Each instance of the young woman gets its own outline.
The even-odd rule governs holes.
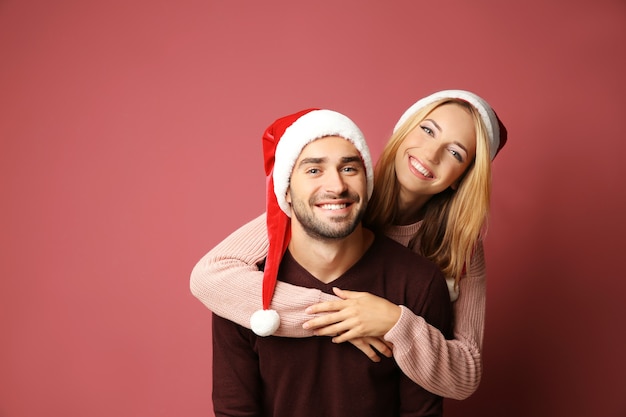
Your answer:
[[[370,294],[336,290],[336,296],[279,282],[275,289],[272,306],[281,315],[281,325],[276,334],[287,337],[299,337],[332,335],[337,344],[348,340],[374,360],[378,358],[373,348],[388,356],[392,346],[394,358],[407,376],[429,391],[448,398],[465,399],[477,389],[482,373],[481,354],[484,326],[486,287],[482,240],[487,224],[491,187],[491,162],[506,140],[506,131],[489,105],[475,94],[462,90],[445,90],[419,100],[402,115],[375,168],[374,189],[364,221],[367,226],[392,238],[437,263],[447,277],[455,315],[454,339],[448,340],[436,329],[407,309]],[[268,246],[265,217],[261,215],[235,232],[203,257],[192,271],[190,285],[192,293],[216,314],[249,328],[249,318],[259,307],[258,296],[262,291],[263,273],[256,267],[266,258]]]

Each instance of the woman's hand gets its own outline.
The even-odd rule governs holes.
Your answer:
[[[392,356],[392,347],[391,343],[385,342],[382,338],[366,337],[349,340],[351,343],[360,350],[374,362],[380,362],[380,358],[378,354],[379,353],[389,358]]]
[[[401,308],[383,298],[364,292],[356,292],[333,288],[333,292],[343,300],[319,303],[307,308],[306,314],[328,313],[305,322],[302,328],[314,330],[314,334],[320,336],[333,336],[333,343],[351,342],[371,358],[372,356],[353,341],[363,337],[381,338],[393,327],[400,317],[401,313]],[[377,348],[378,352],[384,353]]]

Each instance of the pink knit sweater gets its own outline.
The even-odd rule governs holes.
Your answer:
[[[470,270],[460,281],[458,298],[453,305],[455,319],[453,340],[446,340],[440,332],[403,306],[400,319],[384,338],[393,344],[393,354],[402,371],[419,385],[440,396],[460,400],[469,397],[478,387],[482,372],[481,355],[484,327],[486,288],[486,278],[483,248],[479,245],[472,259]],[[250,316],[261,307],[262,281],[263,273],[255,266],[267,256],[268,246],[265,218],[263,214],[237,230],[208,253],[196,264],[191,273],[190,290],[202,303],[216,314],[248,328]],[[291,337],[311,337],[313,332],[302,329],[302,324],[314,316],[303,313],[306,307],[320,302],[338,299],[317,289],[309,289],[278,282],[274,294],[271,307],[280,313],[282,324],[275,335]],[[407,226],[395,226],[388,231],[387,235],[405,246],[421,226],[420,222]]]

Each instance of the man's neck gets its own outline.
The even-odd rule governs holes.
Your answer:
[[[289,250],[294,259],[306,270],[322,282],[329,283],[340,277],[362,257],[374,240],[374,234],[369,230],[359,226],[347,238],[331,240],[321,240],[311,237],[302,230],[292,227],[292,234],[289,246]]]

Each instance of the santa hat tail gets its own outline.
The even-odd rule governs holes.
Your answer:
[[[265,263],[264,275],[271,277],[277,277],[279,265],[290,241],[290,219],[283,211],[278,208],[278,203],[274,191],[273,179],[270,174],[267,181],[267,199],[268,205],[266,213],[267,217],[267,227],[268,237],[270,244],[268,254]],[[263,284],[262,302],[264,310],[269,310],[276,283],[276,279],[264,279]]]

